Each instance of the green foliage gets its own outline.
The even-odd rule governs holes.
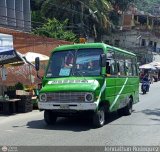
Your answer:
[[[66,20],[62,22],[58,21],[58,20],[54,18],[52,19],[48,19],[47,22],[40,27],[35,29],[33,32],[33,33],[38,35],[45,36],[52,38],[64,40],[76,42],[77,40],[76,35],[71,31],[67,31],[63,29],[67,26],[68,22],[68,20]]]
[[[15,84],[16,91],[17,90],[24,90],[24,85],[21,83],[19,82]]]
[[[111,24],[117,24],[118,22],[118,15],[116,11],[114,11],[115,7],[123,11],[125,10],[129,3],[135,1],[133,0],[31,0],[31,4],[33,4],[32,9],[33,10],[32,14],[33,28],[38,27],[40,27],[33,31],[35,33],[40,35],[44,35],[50,37],[68,40],[75,41],[75,37],[71,31],[68,31],[64,30],[58,22],[61,21],[63,25],[63,21],[67,19],[68,20],[67,24],[71,26],[71,28],[76,34],[85,35],[93,35],[96,37],[101,37],[101,35],[111,27]],[[39,21],[43,23],[45,22],[45,23],[46,24],[41,27],[35,25],[34,21]],[[111,19],[110,16],[110,12],[113,12]],[[44,19],[48,19],[46,23]],[[52,25],[52,23],[56,24],[57,25]],[[51,25],[53,26],[51,29]],[[50,20],[48,20],[49,17]],[[78,29],[77,27],[78,24]]]
[[[32,17],[32,28],[34,29],[41,26],[42,25],[46,22],[44,17],[42,16],[44,15],[39,15],[42,13],[39,11],[32,11],[32,15],[31,13]]]

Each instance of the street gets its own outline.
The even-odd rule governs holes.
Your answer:
[[[155,82],[151,85],[150,92],[144,95],[140,94],[140,102],[134,105],[133,110],[134,110],[131,116],[118,117],[117,113],[112,113],[109,117],[107,122],[104,127],[98,129],[94,129],[91,124],[87,119],[83,120],[72,118],[69,119],[65,118],[60,118],[54,126],[47,126],[43,119],[43,112],[39,112],[37,109],[32,112],[23,114],[18,114],[11,116],[4,116],[0,115],[0,145],[13,145],[17,146],[21,145],[26,146],[63,146],[107,146],[105,145],[113,146],[117,145],[136,146],[140,145],[141,146],[155,146],[160,145],[160,99],[159,94],[160,82]]]

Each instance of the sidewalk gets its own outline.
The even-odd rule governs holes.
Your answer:
[[[8,117],[10,116],[7,116],[0,114],[0,122],[7,118]]]

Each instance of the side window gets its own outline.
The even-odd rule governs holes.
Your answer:
[[[138,76],[138,74],[137,63],[136,58],[132,58],[132,66],[133,76]]]
[[[117,74],[116,61],[113,59],[107,59],[106,66],[106,73],[112,75],[116,75]]]
[[[125,76],[125,66],[124,55],[121,53],[117,53],[117,51],[115,55],[116,57],[117,63],[118,75],[123,76]]]
[[[110,75],[116,75],[117,74],[117,70],[116,65],[115,55],[114,51],[109,50],[107,53],[106,69],[106,73]]]
[[[125,76],[125,64],[124,60],[119,60],[118,63],[119,69],[118,74],[121,76]]]
[[[132,76],[133,75],[132,70],[132,66],[131,59],[126,59],[125,61],[125,65],[126,75],[128,76]]]
[[[107,59],[115,59],[115,52],[112,50],[108,50],[107,55]]]
[[[132,64],[133,76],[138,76],[137,68],[136,64]]]

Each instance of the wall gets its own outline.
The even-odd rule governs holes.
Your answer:
[[[33,52],[40,53],[45,55],[50,56],[51,51],[56,47],[60,45],[69,44],[71,44],[71,42],[64,41],[62,40],[58,40],[50,38],[38,36],[30,34],[17,31],[4,28],[0,28],[0,33],[9,34],[13,35],[13,40],[14,48],[21,53],[24,54],[28,52]],[[22,65],[24,66],[12,67],[7,67],[8,74],[7,75],[7,81],[4,82],[6,86],[7,85],[12,85],[16,83],[17,82],[21,82],[25,84],[31,84],[31,77],[34,77],[34,79],[36,83],[40,81],[36,78],[36,73],[34,69],[35,68],[29,67],[26,65]],[[42,72],[41,73],[42,76],[46,67],[47,62],[41,65],[41,69],[44,71]]]
[[[131,51],[136,54],[137,54],[138,58],[138,61],[142,64],[149,63],[147,62],[152,62],[153,58],[153,52],[155,52],[160,53],[160,42],[159,35],[155,35],[154,33],[150,32],[146,32],[138,30],[124,30],[126,31],[121,31],[113,33],[110,35],[104,35],[103,37],[103,41],[108,44],[122,48],[129,50],[127,51]],[[144,38],[145,42],[145,46],[142,46],[142,42]],[[154,46],[155,41],[157,44],[156,49]],[[149,46],[150,41],[152,41],[152,46]]]
[[[30,0],[0,0],[0,26],[6,27],[23,31],[30,32],[31,30],[31,15],[30,4]]]

